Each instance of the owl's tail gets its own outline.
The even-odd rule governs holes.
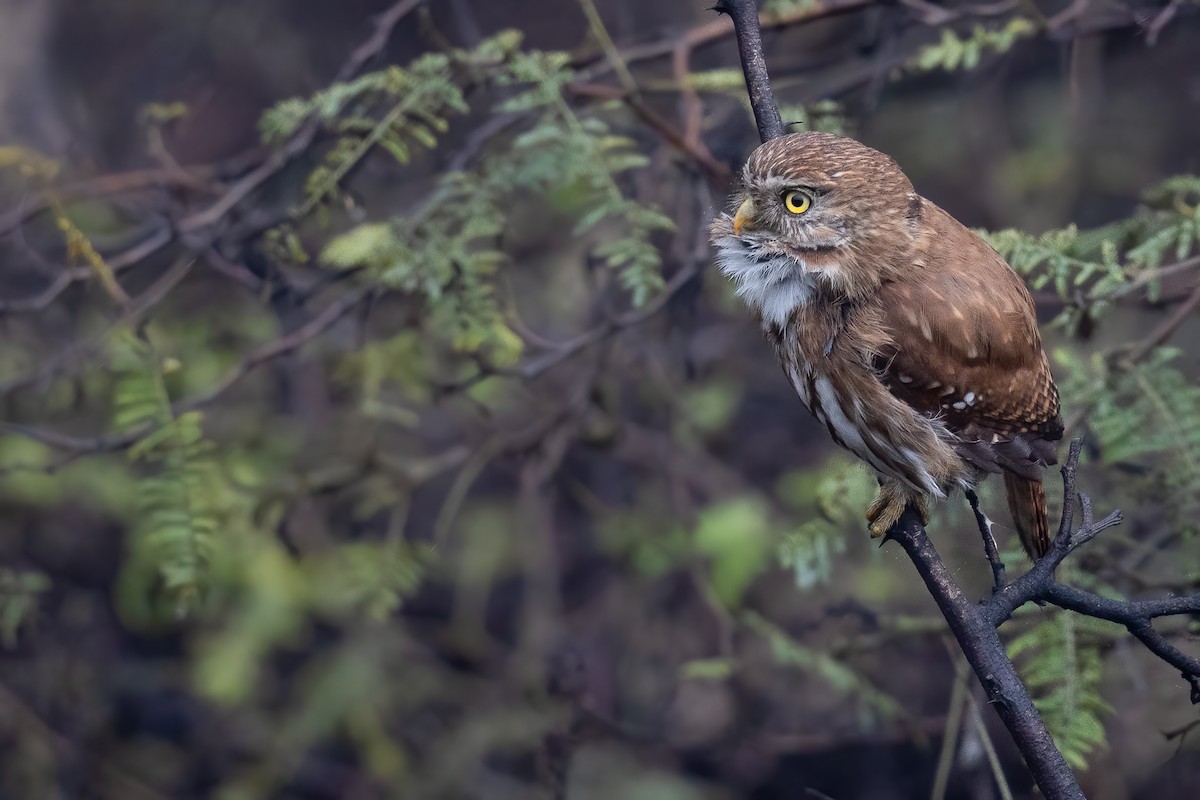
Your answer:
[[[1050,546],[1049,526],[1044,483],[1040,480],[1031,480],[1010,472],[1004,472],[1004,478],[1008,505],[1021,542],[1026,551],[1034,561],[1046,554]]]

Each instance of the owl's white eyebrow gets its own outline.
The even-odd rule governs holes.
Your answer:
[[[800,180],[777,175],[771,175],[759,180],[759,184],[762,188],[772,192],[777,192],[781,193],[786,190],[799,189],[806,190],[814,194],[818,194],[826,191],[828,187],[820,186],[812,181]]]

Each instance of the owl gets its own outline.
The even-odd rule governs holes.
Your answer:
[[[803,132],[772,139],[753,152],[743,169],[741,191],[710,229],[716,264],[746,302],[776,352],[784,374],[805,405],[837,443],[870,465],[878,474],[880,489],[865,513],[872,536],[884,536],[911,502],[927,523],[929,503],[957,489],[970,490],[988,474],[1002,474],[1013,522],[1023,546],[1033,559],[1045,554],[1050,540],[1042,473],[1056,458],[1056,443],[1063,436],[1059,397],[1041,342],[1033,302],[1023,282],[994,250],[940,207],[919,195],[893,159],[854,140],[822,132]]]

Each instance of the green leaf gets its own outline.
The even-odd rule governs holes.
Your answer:
[[[729,608],[739,605],[744,591],[767,563],[772,543],[771,526],[765,505],[759,498],[744,496],[708,507],[700,513],[694,536],[695,551],[709,558],[713,588],[719,599]]]

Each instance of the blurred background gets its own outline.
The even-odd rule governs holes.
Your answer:
[[[0,0],[0,798],[616,798],[666,800],[1034,797],[1030,778],[903,553],[868,540],[863,519],[873,478],[808,417],[739,300],[711,268],[706,229],[756,140],[729,25],[695,0],[367,0],[164,3],[147,0]],[[787,123],[850,134],[896,158],[921,193],[988,236],[1034,289],[1072,435],[1086,437],[1081,482],[1102,513],[1120,506],[1127,519],[1062,568],[1058,578],[1118,597],[1200,589],[1200,399],[1196,309],[1200,297],[1200,7],[1192,0],[1000,0],[993,2],[770,0],[762,4],[766,54]],[[1010,652],[1092,800],[1200,797],[1200,720],[1181,677],[1112,625],[1031,607],[1004,628]],[[936,511],[930,535],[967,593],[985,597],[991,579],[964,502],[956,497]],[[983,494],[1013,572],[1025,566],[995,486]],[[1198,654],[1196,619],[1162,621],[1179,647]]]

